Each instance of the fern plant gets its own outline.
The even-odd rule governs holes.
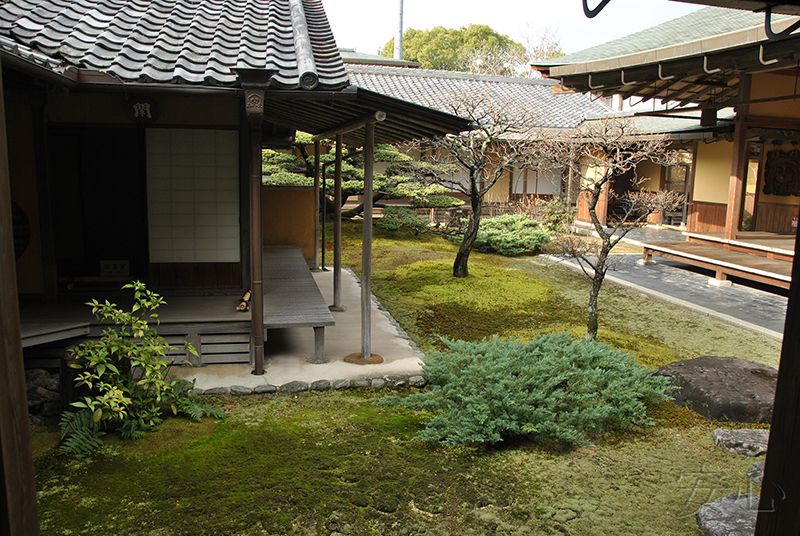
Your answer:
[[[646,414],[645,400],[656,402],[667,400],[668,378],[653,375],[647,368],[636,363],[633,356],[594,341],[573,340],[568,333],[540,335],[532,341],[524,344],[515,339],[492,339],[479,342],[445,341],[451,353],[432,353],[424,362],[423,368],[433,390],[403,398],[386,396],[379,403],[432,411],[435,415],[418,435],[419,440],[448,444],[496,443],[511,437],[528,437],[535,440],[553,440],[569,444],[589,445],[591,437],[618,423],[653,424]]]
[[[130,311],[124,311],[112,303],[93,300],[87,303],[100,322],[114,325],[103,330],[100,340],[83,343],[69,350],[68,354],[72,360],[70,366],[80,371],[75,378],[75,385],[88,394],[70,404],[78,410],[73,413],[65,412],[62,418],[62,453],[84,452],[102,445],[103,430],[118,430],[125,439],[141,439],[162,422],[164,413],[171,410],[173,414],[185,414],[197,419],[205,415],[221,417],[223,412],[196,402],[189,393],[191,383],[167,376],[173,361],[167,354],[176,349],[165,342],[149,321],[159,319],[155,309],[166,303],[162,297],[146,288],[143,283],[137,281],[122,288],[134,291],[134,303]],[[186,349],[196,355],[196,350],[187,342]]]

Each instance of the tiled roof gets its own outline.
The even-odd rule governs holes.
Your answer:
[[[413,68],[419,68],[422,63],[415,61],[397,59],[389,57],[359,52],[351,48],[340,48],[339,50],[345,64],[357,64],[378,65]]]
[[[625,121],[630,122],[635,132],[642,134],[665,134],[673,138],[698,138],[703,137],[703,133],[711,133],[727,127],[732,128],[735,115],[730,107],[719,111],[717,115],[718,121],[716,126],[712,127],[700,126],[700,111],[686,111],[677,116],[663,116],[637,115],[632,112],[619,112],[589,117],[587,121],[601,121],[611,118],[620,118]]]
[[[128,82],[232,86],[238,81],[233,68],[268,69],[277,71],[273,78],[273,86],[287,89],[304,88],[332,89],[347,86],[349,82],[320,0],[11,0],[0,4],[0,35],[51,58],[63,61],[66,65],[105,72]]]
[[[487,96],[503,106],[513,106],[530,110],[526,115],[536,115],[538,124],[529,126],[537,128],[573,128],[582,122],[588,115],[608,112],[608,107],[602,102],[580,93],[553,93],[553,86],[557,83],[553,80],[503,77],[444,71],[373,66],[346,65],[352,84],[375,92],[446,112],[453,112],[447,107],[449,95],[468,95],[477,93]]]
[[[549,60],[537,62],[537,65],[548,66],[569,65],[610,59],[694,42],[751,28],[764,28],[764,14],[717,7],[708,7],[636,33],[578,52]],[[773,15],[773,21],[780,21],[790,17],[784,15]]]

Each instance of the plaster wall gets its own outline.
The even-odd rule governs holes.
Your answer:
[[[661,189],[662,166],[654,163],[646,159],[637,166],[636,171],[638,179],[642,181],[639,186],[639,190],[653,191],[657,191]]]
[[[272,246],[288,246],[299,247],[304,258],[313,259],[315,254],[314,197],[314,188],[299,186],[268,186],[262,188],[262,207],[263,245],[267,247]]]
[[[731,164],[733,156],[733,142],[720,141],[710,144],[702,143],[698,144],[693,196],[693,200],[698,202],[717,203],[727,204],[730,181]]]
[[[795,73],[783,71],[779,72],[753,74],[751,88],[751,99],[755,100],[776,97],[794,95],[796,91],[800,90]],[[750,104],[749,115],[775,117],[784,119],[789,118],[800,118],[800,101],[792,99],[773,102]]]

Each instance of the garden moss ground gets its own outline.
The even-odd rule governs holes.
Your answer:
[[[528,444],[506,445],[499,449],[439,448],[412,440],[426,414],[372,404],[381,394],[370,391],[218,399],[231,415],[225,421],[195,424],[178,418],[167,421],[160,431],[139,442],[110,441],[102,452],[79,460],[40,455],[36,463],[43,534],[187,535],[346,534],[358,535],[463,534],[681,535],[697,534],[694,512],[699,505],[727,493],[760,491],[745,477],[753,459],[734,456],[713,445],[709,435],[715,424],[673,407],[655,412],[662,425],[648,429],[630,429],[599,440],[596,447],[565,452]]]
[[[33,436],[42,533],[46,535],[179,535],[350,534],[354,535],[449,534],[699,535],[694,515],[699,505],[729,493],[760,491],[745,476],[755,460],[736,456],[714,446],[709,433],[719,425],[669,403],[650,409],[657,426],[645,429],[629,428],[595,439],[596,447],[567,451],[527,443],[505,444],[496,449],[436,447],[412,440],[428,415],[399,408],[375,407],[379,393],[362,391],[215,399],[230,415],[224,421],[168,419],[157,433],[135,443],[109,439],[105,450],[76,460],[52,454],[58,434],[37,428]],[[423,349],[439,347],[439,336],[474,340],[493,334],[529,339],[537,333],[568,330],[578,335],[582,333],[587,284],[571,271],[542,267],[525,258],[507,259],[474,253],[470,263],[471,277],[461,281],[449,277],[455,246],[435,237],[376,233],[373,287],[379,298]],[[779,345],[759,336],[606,284],[601,294],[600,339],[632,353],[648,367],[703,354],[730,355],[776,365]],[[360,226],[345,226],[345,262],[359,271]]]

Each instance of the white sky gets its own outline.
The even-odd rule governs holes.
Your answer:
[[[648,28],[696,10],[702,6],[667,0],[612,0],[599,15],[592,19],[585,18],[581,0],[404,0],[404,28],[429,29],[438,26],[457,28],[471,24],[485,24],[517,41],[525,43],[527,36],[537,37],[547,28],[554,31],[563,52],[572,53]],[[322,0],[339,47],[355,48],[359,52],[376,54],[397,32],[399,4],[398,0]],[[600,0],[589,0],[590,7],[596,6]]]

